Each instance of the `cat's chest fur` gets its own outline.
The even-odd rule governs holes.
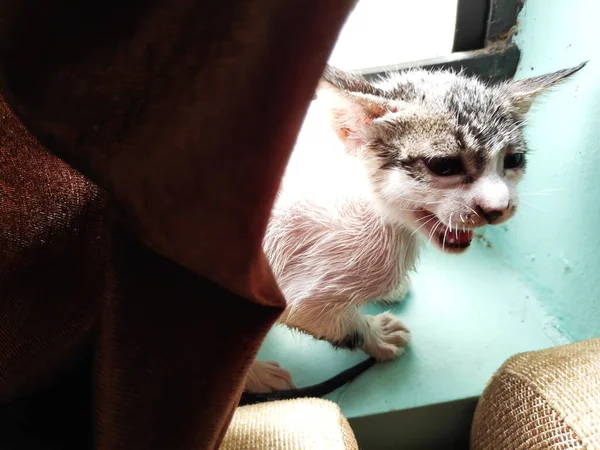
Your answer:
[[[374,204],[365,170],[361,161],[347,155],[341,143],[327,126],[326,119],[318,106],[310,110],[285,174],[265,238],[264,247],[279,285],[290,304],[325,295],[335,299],[360,303],[370,299],[389,297],[402,285],[417,256],[417,240],[409,229],[384,219]]]

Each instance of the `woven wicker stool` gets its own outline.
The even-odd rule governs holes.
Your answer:
[[[471,433],[471,449],[476,450],[519,450],[600,449],[600,338],[574,344],[565,345],[546,350],[517,355],[508,360],[493,377],[481,398],[476,410]]]
[[[271,402],[255,405],[238,407],[222,443],[220,450],[358,450],[358,446],[353,433],[346,419],[337,405],[327,400],[313,398]]]

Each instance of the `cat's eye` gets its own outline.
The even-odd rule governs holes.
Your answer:
[[[514,153],[506,156],[504,160],[504,169],[517,169],[523,167],[525,162],[525,158],[523,153]]]
[[[464,167],[461,158],[431,158],[423,160],[423,161],[427,168],[435,175],[443,177],[447,177],[452,176],[459,175],[464,173]]]

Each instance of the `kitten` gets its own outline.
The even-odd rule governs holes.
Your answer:
[[[462,253],[471,245],[473,230],[488,224],[502,224],[514,215],[518,206],[517,185],[526,170],[526,147],[523,137],[524,119],[535,97],[582,69],[583,65],[524,80],[490,84],[454,72],[413,70],[395,74],[373,84],[363,78],[328,66],[319,85],[317,98],[310,107],[283,179],[264,241],[264,249],[288,305],[279,322],[333,343],[334,347],[363,350],[378,361],[390,360],[402,353],[410,339],[409,329],[398,318],[388,313],[373,316],[362,314],[358,308],[373,299],[397,301],[406,293],[409,275],[415,265],[421,241],[428,241],[446,253]],[[265,392],[293,388],[290,373],[273,363],[255,362],[248,375],[246,391]]]

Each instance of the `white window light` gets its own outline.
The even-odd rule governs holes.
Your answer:
[[[344,26],[328,63],[342,69],[347,70],[364,69],[447,55],[452,52],[456,20],[457,0],[360,0]]]

